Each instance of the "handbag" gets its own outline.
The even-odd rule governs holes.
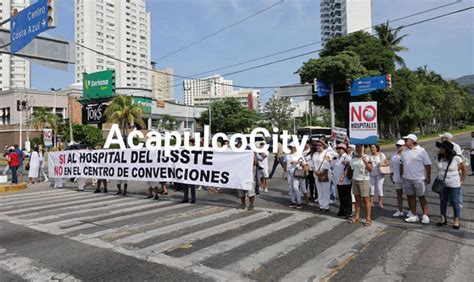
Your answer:
[[[444,175],[443,180],[441,180],[437,177],[434,181],[431,189],[432,189],[433,192],[440,194],[444,191],[445,185],[445,181],[449,167],[451,163],[452,159],[451,159],[448,164]]]
[[[380,169],[379,170],[381,174],[391,174],[391,171],[390,166],[382,166],[378,168]]]
[[[296,166],[294,170],[293,175],[296,178],[304,178],[308,175],[307,174],[306,170],[302,167]]]
[[[326,170],[322,173],[317,175],[319,183],[320,182],[329,182],[329,177],[328,170]],[[318,169],[318,173],[319,172],[325,160],[325,158],[327,153],[327,151],[323,157],[323,160],[320,165]]]
[[[25,166],[25,170],[29,170],[30,168],[30,163],[28,162]]]

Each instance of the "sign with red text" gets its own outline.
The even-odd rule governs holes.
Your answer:
[[[377,130],[378,126],[377,121],[377,102],[351,102],[349,108],[349,132],[351,144],[376,144],[378,141],[378,137]]]
[[[43,134],[44,146],[47,147],[51,147],[53,144],[52,140],[53,138],[53,134],[52,129],[43,129]]]
[[[249,150],[242,152],[227,151],[221,152],[210,149],[179,147],[175,149],[161,149],[149,150],[145,149],[135,150],[130,149],[118,150],[79,150],[55,152],[49,153],[48,162],[49,176],[53,178],[83,178],[117,180],[144,181],[172,182],[206,186],[247,190],[253,189],[253,152]]]

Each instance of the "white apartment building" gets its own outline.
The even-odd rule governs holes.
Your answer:
[[[201,79],[189,80],[184,80],[184,103],[187,105],[194,105],[194,97],[199,96],[205,96],[209,97],[216,96],[222,96],[231,95],[233,91],[233,80],[225,80],[222,76],[218,75],[213,76]]]
[[[74,0],[75,6],[75,40],[88,47],[127,62],[151,69],[151,46],[150,13],[146,11],[146,0]],[[104,56],[77,46],[76,53],[76,60],[75,79],[76,83],[82,83],[82,74],[108,69],[116,69],[116,87],[144,89],[151,89],[151,72]]]
[[[321,24],[321,40],[326,41],[331,38],[346,35],[353,32],[361,30],[371,33],[372,20],[371,11],[371,0],[321,0],[320,4]]]
[[[174,100],[174,78],[173,76],[174,72],[173,68],[168,67],[168,68],[157,70],[156,72],[152,72],[151,77],[151,85],[152,93],[154,98],[160,100],[165,100],[169,101]]]
[[[23,89],[31,87],[31,69],[30,62],[21,58],[4,54],[0,54],[0,91],[11,89]],[[6,19],[11,17],[13,9],[17,8],[19,11],[30,4],[30,0],[0,0],[0,20]],[[4,26],[9,29],[9,24]]]
[[[197,95],[193,97],[194,106],[207,107],[210,105],[208,104],[227,98],[233,98],[237,99],[243,108],[252,109],[258,112],[260,109],[261,104],[260,97],[260,90],[254,89],[239,89],[227,95],[218,95],[214,96],[204,95]]]

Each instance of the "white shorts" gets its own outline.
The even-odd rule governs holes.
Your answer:
[[[260,169],[262,170],[258,170],[258,177],[261,178],[269,178],[269,174],[267,169]]]

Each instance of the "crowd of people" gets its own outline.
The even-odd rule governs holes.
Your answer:
[[[372,208],[376,205],[380,208],[384,209],[384,185],[387,175],[395,187],[397,200],[397,210],[393,213],[393,217],[405,217],[405,222],[429,224],[428,207],[425,195],[432,182],[431,171],[432,161],[426,150],[417,143],[418,137],[413,134],[409,134],[396,142],[393,155],[389,158],[381,152],[379,144],[365,145],[351,145],[348,139],[334,146],[325,137],[315,140],[310,140],[305,144],[304,151],[298,152],[296,143],[292,142],[288,145],[289,153],[284,153],[282,142],[278,143],[273,165],[269,172],[269,152],[254,153],[255,189],[249,191],[239,190],[238,195],[241,201],[239,208],[253,210],[256,196],[262,192],[269,192],[268,181],[275,175],[277,167],[281,166],[283,170],[283,177],[287,179],[290,202],[289,208],[302,209],[304,203],[309,206],[317,204],[319,212],[328,213],[331,205],[335,203],[336,191],[339,199],[339,210],[336,216],[345,217],[351,224],[361,223],[369,227],[372,223]],[[441,182],[442,189],[438,191],[440,198],[440,219],[437,226],[447,225],[447,209],[449,202],[453,208],[453,228],[460,229],[460,215],[463,201],[461,188],[467,175],[466,160],[459,145],[454,142],[452,134],[444,133],[436,144],[440,151],[435,156],[437,172],[433,182]],[[23,162],[28,159],[27,169],[30,183],[35,183],[43,176],[44,152],[35,145],[28,158],[16,145],[6,148],[5,154],[8,164],[3,173],[12,171],[12,183],[18,183],[25,172]],[[168,195],[168,182],[148,181],[148,199],[158,200],[163,195]],[[182,203],[196,203],[196,185],[184,183],[173,183],[174,190],[184,191]],[[98,178],[93,184],[96,188],[95,193],[107,192],[108,180]],[[116,181],[117,195],[127,196],[128,180]],[[471,132],[472,141],[470,151],[472,169],[474,169],[474,132]],[[86,178],[76,178],[78,190],[83,191],[86,185]],[[56,177],[53,181],[53,188],[63,188],[64,179]],[[417,199],[421,207],[421,218],[417,212]],[[404,209],[404,198],[405,194],[408,209]],[[258,146],[266,146],[265,141]],[[238,141],[237,148],[243,144]],[[249,205],[245,204],[248,197]]]

